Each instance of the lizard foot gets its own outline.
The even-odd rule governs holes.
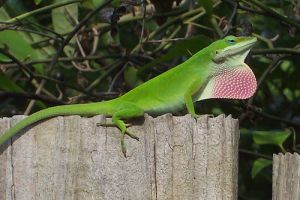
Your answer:
[[[126,157],[126,150],[127,152],[126,148],[125,141],[124,142],[125,138],[125,134],[127,133],[123,132],[125,133],[121,132],[121,149],[123,154],[126,159],[127,155]]]
[[[116,127],[116,125],[112,122],[99,122],[95,124],[97,125],[96,126],[112,127]],[[139,140],[139,138],[134,134],[130,132],[126,129],[125,132],[125,134],[132,138],[133,139],[137,140],[138,142]],[[127,128],[128,127],[132,125],[131,124],[125,124]]]
[[[125,132],[126,136],[127,135],[133,139],[134,139],[138,141],[139,141],[139,137],[138,137],[134,134],[130,132],[127,130]]]

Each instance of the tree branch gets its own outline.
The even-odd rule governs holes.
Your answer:
[[[266,54],[285,54],[300,55],[300,49],[292,48],[273,48],[271,49],[254,49],[251,51],[253,55]]]

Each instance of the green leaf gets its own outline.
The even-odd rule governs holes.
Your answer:
[[[251,177],[254,178],[255,178],[257,174],[265,168],[271,165],[272,165],[272,161],[270,160],[265,159],[261,158],[260,158],[256,160],[255,160],[252,167],[251,173]]]
[[[206,11],[206,14],[210,17],[212,16],[213,12],[213,1],[211,0],[198,0],[198,3],[203,6]]]
[[[23,60],[29,58],[34,58],[36,57],[36,53],[34,49],[30,46],[30,44],[25,41],[18,32],[9,30],[5,30],[0,32],[0,47],[3,48],[5,44],[9,49],[18,59]],[[3,60],[7,61],[10,59],[8,59],[4,56],[1,53],[0,55],[0,59]]]
[[[124,72],[124,79],[127,85],[131,88],[133,88],[141,84],[142,83],[143,83],[141,79],[138,78],[137,73],[138,70],[134,67],[132,66],[128,66]]]
[[[288,130],[280,131],[254,131],[252,132],[253,136],[253,139],[255,143],[260,145],[269,144],[278,145],[284,152],[283,144],[291,134],[291,132],[287,129]]]
[[[28,34],[23,32],[10,30],[5,30],[0,32],[0,47],[7,46],[12,54],[21,61],[26,59],[27,61],[33,59],[44,59],[48,57],[48,53],[54,52],[54,49],[50,48],[35,49],[30,45],[37,39],[42,38],[33,34]],[[5,91],[24,92],[23,88],[20,87],[9,78],[4,73],[0,73],[0,89]],[[10,19],[10,17],[3,6],[0,10],[0,21],[5,21]],[[33,65],[36,71],[42,74],[44,70],[42,64]],[[42,102],[38,101],[36,105],[40,108],[45,108],[46,106]],[[4,61],[11,60],[0,53],[0,60]]]
[[[54,29],[57,33],[64,34],[69,32],[72,31],[78,19],[78,5],[79,4],[76,3],[72,4],[53,9],[52,12],[52,21]],[[76,40],[73,38],[70,42],[64,49],[64,53],[69,57],[73,55],[75,48]],[[55,2],[59,3],[61,1],[57,0]]]
[[[197,36],[189,38],[191,39],[180,41],[178,42],[173,45],[165,56],[166,56],[165,60],[172,59],[174,55],[178,57],[183,55],[188,56],[190,56],[196,53],[200,50],[209,45],[211,42],[209,38],[203,35],[199,35]]]
[[[127,23],[125,24],[124,24],[119,27],[119,31],[118,36],[119,36],[119,40],[123,48],[129,49],[133,49],[139,42],[139,36],[135,30],[134,25],[131,23]]]
[[[93,0],[83,0],[81,3],[81,7],[88,9],[94,9],[95,7],[94,2],[93,4]]]
[[[94,9],[96,7],[100,5],[105,1],[103,0],[82,0],[81,5],[82,7],[90,9]],[[111,5],[114,6],[113,4],[115,0],[113,1],[112,1]],[[120,0],[118,0],[117,4],[119,1]]]
[[[113,0],[111,4],[113,7],[117,7],[121,4],[121,0]],[[101,2],[104,0],[92,0],[95,1],[101,1]]]
[[[9,30],[5,30],[0,32],[0,48],[1,48],[5,45],[8,47],[10,52],[17,58],[22,61],[23,60],[27,59],[45,58],[44,54],[39,54],[39,52],[33,48],[32,49],[31,43],[34,41],[31,41],[27,35],[18,31]],[[10,18],[9,17],[7,13],[4,9],[5,8],[0,8],[0,21],[5,21]],[[35,65],[34,64],[35,69],[42,74],[43,70],[43,65],[39,64]],[[5,56],[1,54],[0,55],[0,60],[7,61],[11,60]]]
[[[20,87],[7,77],[4,73],[0,73],[0,90],[4,91],[17,92],[24,92],[24,90]],[[41,109],[42,109],[46,108],[45,104],[43,102],[37,101],[37,106]]]
[[[4,73],[0,73],[0,90],[9,91],[11,91],[20,92],[24,90],[21,88],[7,77]]]
[[[41,0],[34,0],[34,2],[37,6],[38,5],[43,1]]]
[[[24,55],[29,53],[28,52],[28,51],[31,47],[25,42],[24,41],[16,31],[5,30],[0,32],[0,47],[3,47],[3,44],[7,45],[8,47],[14,48],[12,51],[24,58]],[[0,21],[5,21],[10,18],[3,6],[1,9],[0,7]],[[6,57],[0,54],[0,59],[3,60],[8,61]],[[19,45],[14,45],[17,44]]]

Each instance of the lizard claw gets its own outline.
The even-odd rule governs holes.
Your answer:
[[[130,137],[133,139],[137,140],[138,141],[139,141],[139,137],[138,137],[135,135],[131,133],[127,130],[124,132]]]

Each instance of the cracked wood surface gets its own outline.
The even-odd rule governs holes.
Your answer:
[[[299,200],[300,198],[300,155],[297,153],[288,153],[284,154],[280,153],[278,155],[274,154],[273,157],[273,168],[272,199],[275,200]]]
[[[127,146],[127,158],[123,157],[120,149],[119,130],[114,127],[98,127],[94,124],[105,121],[104,116],[97,116],[90,118],[84,118],[77,116],[58,117],[47,120],[25,130],[13,140],[13,145],[9,144],[0,148],[0,199],[12,200],[45,199],[65,200],[74,199],[85,199],[89,200],[98,199],[110,200],[115,199],[131,199],[135,200],[148,199],[182,199],[186,200],[193,199],[209,200],[214,199],[237,199],[238,151],[238,142],[239,138],[238,121],[223,115],[213,118],[204,115],[195,120],[189,115],[178,117],[168,114],[154,118],[146,115],[143,123],[133,125],[129,129],[139,137],[140,142],[127,137],[125,141]],[[12,118],[0,118],[0,133],[24,117],[25,116],[16,116]]]

